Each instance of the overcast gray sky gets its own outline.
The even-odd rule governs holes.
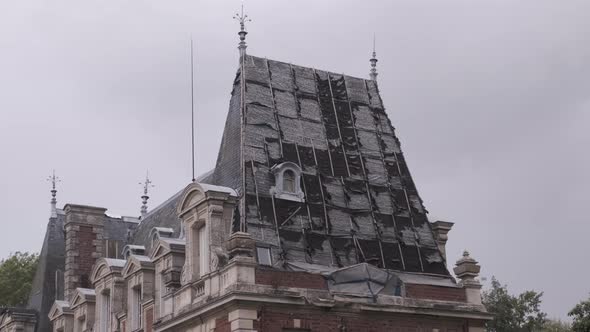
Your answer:
[[[249,54],[367,78],[373,31],[377,34],[379,82],[385,104],[396,129],[413,175],[431,216],[455,222],[448,245],[449,261],[454,262],[465,248],[481,263],[483,277],[496,276],[515,292],[531,289],[545,291],[543,307],[552,317],[564,317],[571,307],[590,293],[589,235],[590,171],[590,1],[496,0],[368,1],[246,0],[246,8],[253,21],[248,26]],[[239,0],[209,1],[104,0],[67,1],[0,1],[0,205],[1,215],[0,258],[14,251],[40,251],[49,212],[50,188],[45,179],[54,167],[63,181],[58,187],[59,207],[68,202],[104,206],[114,215],[139,215],[141,189],[138,184],[148,168],[155,184],[149,204],[154,207],[190,182],[190,101],[189,42],[191,33],[196,43],[197,172],[202,173],[214,167],[237,65],[237,23],[230,18],[241,4]]]

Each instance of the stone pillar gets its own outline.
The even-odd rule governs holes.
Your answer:
[[[65,213],[65,222],[64,226],[66,234],[64,285],[65,300],[69,301],[75,293],[76,288],[91,288],[90,279],[91,270],[96,260],[103,256],[104,221],[106,209],[97,207],[68,204],[64,207]]]
[[[226,244],[226,249],[228,253],[230,259],[237,257],[247,257],[254,258],[255,241],[248,233],[242,232],[237,232],[232,234],[230,238]]]
[[[256,332],[253,325],[254,321],[258,318],[257,310],[253,309],[238,309],[231,311],[228,315],[228,321],[230,322],[230,326],[231,332]]]
[[[478,262],[472,258],[470,256],[468,251],[464,251],[463,257],[456,262],[456,266],[454,269],[456,276],[461,280],[461,284],[464,288],[466,292],[467,302],[473,304],[482,305],[481,290],[482,286],[477,278],[479,274],[481,267],[477,264]]]
[[[432,227],[438,247],[445,261],[447,260],[446,253],[446,243],[448,239],[448,233],[453,227],[454,223],[445,221],[438,221],[431,223]]]

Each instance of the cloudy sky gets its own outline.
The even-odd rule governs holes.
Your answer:
[[[385,104],[397,131],[420,193],[432,217],[455,222],[448,245],[449,261],[455,261],[466,248],[480,261],[484,277],[496,276],[515,292],[531,289],[545,291],[543,307],[551,317],[565,317],[570,307],[590,294],[590,221],[586,209],[590,204],[590,154],[590,1],[498,0],[388,1],[246,0],[246,8],[253,21],[248,26],[249,54],[366,78],[374,31],[377,36],[379,82]],[[40,251],[49,212],[50,186],[45,180],[54,167],[63,181],[59,185],[58,204],[77,203],[106,207],[112,215],[139,215],[141,188],[139,183],[148,169],[155,184],[150,201],[152,208],[190,182],[190,78],[189,41],[192,34],[196,45],[195,64],[197,173],[205,172],[214,166],[237,64],[237,24],[231,17],[241,4],[238,0],[210,1],[105,0],[69,1],[0,1],[0,205],[1,215],[0,258],[14,251]]]

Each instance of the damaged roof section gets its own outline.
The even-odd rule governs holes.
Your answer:
[[[259,242],[270,246],[275,266],[288,261],[342,267],[363,263],[394,270],[449,275],[435,241],[425,210],[408,169],[398,140],[383,105],[376,82],[265,59],[248,55],[245,59],[243,72],[239,71],[234,84],[229,113],[214,178],[215,184],[237,188],[245,204],[243,219],[248,232]],[[280,199],[271,195],[271,188],[277,184],[270,168],[284,162],[296,163],[302,171],[300,184],[306,199],[302,202]],[[245,189],[235,182],[244,171]],[[243,124],[239,113],[239,102],[243,99],[244,105]],[[236,147],[241,146],[243,150],[243,165]],[[245,83],[244,90],[240,86],[242,79]],[[242,124],[243,133],[238,132]]]

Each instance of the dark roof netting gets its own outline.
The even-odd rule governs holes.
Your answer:
[[[256,240],[270,245],[275,266],[286,260],[341,267],[365,262],[378,267],[394,270],[449,275],[436,243],[423,205],[411,176],[399,143],[383,105],[376,82],[255,57],[247,56],[245,60],[244,130],[242,140],[235,129],[240,127],[239,110],[241,71],[234,82],[233,95],[220,155],[226,154],[217,165],[215,183],[236,188],[235,181],[239,171],[239,154],[235,150],[235,143],[241,144],[244,153],[245,191],[245,221],[247,230]],[[303,172],[301,186],[305,194],[304,203],[274,198],[269,192],[275,180],[270,170],[273,166],[286,161],[298,164]],[[224,179],[223,174],[232,174],[232,178]]]

